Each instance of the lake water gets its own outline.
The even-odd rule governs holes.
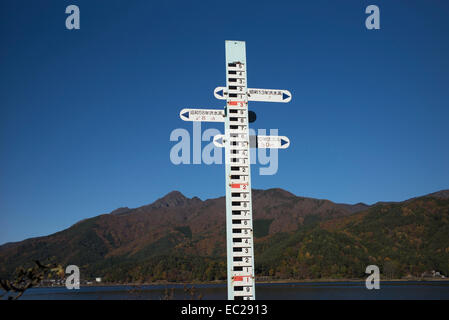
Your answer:
[[[367,290],[363,282],[331,282],[297,283],[256,284],[256,299],[278,300],[337,299],[412,299],[439,299],[449,300],[449,281],[437,281],[415,282],[381,282],[379,290]],[[182,300],[192,298],[189,294],[185,292],[184,285],[150,285],[141,287],[123,286],[92,286],[82,287],[78,290],[69,290],[65,288],[33,288],[25,292],[21,299],[40,300],[54,299],[59,300],[74,300],[78,299],[87,300],[113,300],[117,299],[124,300],[146,299],[157,300],[163,299],[168,294],[172,294],[172,299]],[[206,284],[201,285],[194,285],[196,299],[200,293],[203,300],[217,299],[222,300],[226,299],[227,292],[225,284]]]

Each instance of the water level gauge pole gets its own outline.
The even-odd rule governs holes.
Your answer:
[[[245,41],[226,41],[226,87],[218,87],[214,90],[214,94],[217,99],[226,100],[225,110],[205,109],[181,109],[180,118],[185,121],[195,121],[224,122],[225,130],[224,135],[216,135],[213,140],[216,147],[225,147],[226,189],[226,218],[227,262],[228,300],[234,300],[240,299],[247,300],[255,300],[255,292],[254,254],[250,158],[250,148],[270,148],[285,149],[291,144],[286,136],[249,136],[249,122],[248,101],[280,102],[285,103],[291,100],[291,94],[288,90],[268,89],[253,89],[247,88],[247,71]]]
[[[225,128],[225,155],[226,177],[226,215],[227,237],[227,258],[228,300],[240,299],[251,300],[255,299],[254,262],[254,255],[252,215],[249,130],[246,61],[245,42],[239,41],[226,41],[226,68],[227,96]]]

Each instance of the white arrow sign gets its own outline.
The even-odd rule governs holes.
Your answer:
[[[262,136],[258,135],[256,140],[256,147],[259,148],[269,148],[284,149],[288,148],[290,144],[290,140],[287,137],[283,136]],[[251,141],[250,139],[250,143],[251,145]]]
[[[256,136],[250,136],[250,148],[260,148],[281,149],[285,149],[289,147],[291,141],[287,137],[283,136],[263,136],[260,135]],[[225,135],[215,135],[213,141],[214,145],[218,147],[225,147]]]
[[[261,89],[254,89],[248,88],[247,91],[248,96],[248,100],[253,101],[276,102],[281,102],[286,103],[291,101],[292,95],[288,90],[283,90]]]
[[[225,111],[223,110],[205,109],[182,109],[180,112],[180,118],[185,121],[195,121],[216,122],[224,122],[225,120]]]
[[[264,89],[248,88],[247,91],[248,101],[274,102],[279,102],[286,103],[291,101],[292,95],[288,90],[270,89]],[[218,99],[222,100],[226,100],[228,95],[227,87],[217,87],[214,91],[214,96]]]

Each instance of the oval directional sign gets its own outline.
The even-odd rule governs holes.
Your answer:
[[[224,110],[206,109],[182,109],[180,112],[180,116],[182,120],[187,121],[194,121],[215,122],[224,122],[225,120],[225,112]]]
[[[250,136],[249,139],[251,148],[260,148],[281,149],[285,149],[289,147],[291,141],[287,137],[283,136],[263,136],[260,135],[256,136]],[[225,136],[220,134],[215,136],[213,140],[214,145],[218,147],[225,147]]]
[[[288,90],[272,89],[264,89],[248,88],[247,91],[248,101],[271,102],[277,102],[286,103],[290,102],[292,98],[292,94]],[[214,91],[215,98],[222,100],[226,100],[228,95],[227,88],[225,87],[217,87]]]
[[[274,102],[279,102],[286,103],[291,101],[292,95],[288,90],[268,89],[256,89],[248,88],[247,90],[248,100],[251,101]]]

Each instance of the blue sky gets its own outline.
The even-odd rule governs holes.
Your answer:
[[[225,40],[246,40],[249,87],[289,89],[294,97],[289,104],[249,103],[258,116],[253,128],[276,128],[291,140],[290,148],[279,152],[279,170],[275,176],[259,176],[253,166],[253,188],[281,187],[298,195],[349,203],[400,200],[449,188],[449,42],[449,3],[445,1],[226,1],[38,1],[3,0],[0,4],[0,225],[0,243],[54,233],[82,219],[111,211],[120,206],[136,207],[149,203],[173,190],[204,199],[224,195],[224,165],[172,165],[168,154],[175,143],[168,140],[173,129],[182,128],[192,131],[192,125],[179,119],[179,110],[185,107],[221,108],[224,102],[214,99],[213,88],[225,85]],[[71,4],[79,5],[81,13],[81,30],[65,29],[65,7]],[[373,3],[380,7],[381,30],[365,29],[365,7]],[[208,124],[202,128],[222,127]]]

